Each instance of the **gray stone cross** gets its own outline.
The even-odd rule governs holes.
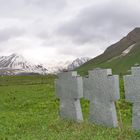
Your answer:
[[[83,88],[82,77],[78,76],[76,71],[72,71],[74,72],[66,72],[58,74],[58,80],[57,78],[55,82],[56,90],[56,95],[60,100],[60,116],[63,118],[65,118],[73,120],[79,122],[83,121],[82,111],[81,109],[80,98],[84,97],[83,96]]]
[[[119,99],[119,77],[116,75],[112,76],[112,72],[111,69],[96,69],[92,71],[89,71],[89,75],[83,79],[83,87],[84,97],[89,100],[90,100],[90,118],[89,116],[90,121],[95,123],[111,127],[117,127],[118,125],[116,110],[114,102]]]
[[[133,109],[132,124],[133,129],[138,130],[140,130],[140,67],[132,67],[131,72],[132,70],[132,75],[128,75],[124,76],[124,82],[125,92],[125,96],[126,100],[132,103],[133,103]]]

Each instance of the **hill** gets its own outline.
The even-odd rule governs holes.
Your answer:
[[[104,53],[92,59],[83,65],[76,69],[77,70],[83,75],[87,74],[87,71],[97,67],[104,68],[112,68],[113,72],[113,73],[118,74],[123,74],[128,73],[131,67],[132,65],[133,67],[136,63],[140,63],[140,28],[135,28],[134,30],[129,33],[128,34],[127,36],[121,39],[121,40],[107,48]]]

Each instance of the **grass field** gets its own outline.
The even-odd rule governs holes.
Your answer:
[[[89,102],[83,99],[81,100],[84,117],[84,122],[79,124],[71,121],[65,120],[60,119],[58,111],[59,111],[59,100],[55,98],[54,89],[54,76],[45,77],[35,76],[28,77],[19,76],[17,77],[0,77],[0,136],[0,140],[140,140],[140,132],[136,132],[131,130],[131,120],[132,114],[131,116],[132,105],[125,102],[124,97],[123,84],[121,79],[121,99],[116,103],[118,115],[119,123],[119,128],[108,128],[89,123],[88,118]]]

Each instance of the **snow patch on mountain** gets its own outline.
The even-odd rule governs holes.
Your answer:
[[[72,62],[72,63],[68,65],[67,69],[69,70],[73,70],[78,67],[82,65],[91,59],[92,58],[86,57],[81,57],[83,58],[78,58]]]
[[[48,71],[48,73],[52,73],[56,74],[65,70],[69,70],[67,71],[72,70],[73,70],[78,67],[90,60],[92,58],[86,57],[81,57],[83,58],[78,58],[72,61],[60,62],[62,63],[56,64],[55,68],[54,66],[52,67],[47,67]]]
[[[78,67],[85,63],[86,62],[90,60],[90,58],[86,57],[78,58],[73,61],[60,62],[54,67],[55,66],[51,66],[40,64],[36,65],[31,63],[28,61],[22,56],[18,54],[11,54],[13,55],[5,56],[0,57],[0,75],[11,75],[28,74],[33,74],[33,73],[45,75],[46,74],[56,74],[63,71],[64,70],[73,70]]]
[[[132,45],[127,48],[127,49],[122,52],[122,56],[124,56],[128,54],[133,48],[135,45],[135,44]]]
[[[35,65],[27,61],[23,56],[17,54],[13,54],[9,56],[4,56],[0,57],[0,69],[1,73],[5,73],[7,74],[8,72],[8,75],[14,75],[22,73],[35,73],[42,74],[44,74],[42,75],[47,74],[47,70],[44,66],[43,68],[43,65]]]
[[[133,48],[134,48],[136,44],[134,44],[130,46],[125,50],[121,53],[121,55],[115,57],[107,61],[108,62],[110,62],[114,60],[125,56],[130,53]]]

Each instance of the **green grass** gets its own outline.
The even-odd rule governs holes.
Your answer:
[[[81,100],[84,117],[84,122],[79,124],[72,121],[66,120],[62,120],[59,116],[59,100],[55,98],[54,87],[53,83],[55,78],[51,76],[50,77],[46,77],[40,82],[44,84],[39,83],[41,77],[35,78],[37,77],[21,77],[0,77],[0,83],[4,86],[0,86],[0,140],[140,140],[140,132],[132,131],[131,127],[132,107],[130,103],[125,102],[124,98],[124,94],[123,83],[121,79],[121,99],[116,103],[118,115],[119,123],[119,128],[109,128],[89,123],[88,120],[89,102],[83,99]],[[23,80],[26,81],[26,85],[23,84]],[[5,85],[1,83],[2,80]],[[8,83],[6,84],[7,79]],[[10,82],[10,78],[12,82]],[[21,83],[18,81],[22,81]]]
[[[0,76],[0,86],[4,86],[9,85],[7,86],[12,85],[28,85],[43,84],[53,84],[54,82],[54,78],[56,78],[56,76],[54,75],[50,75],[44,76],[38,75],[34,76],[30,75],[31,76]]]

